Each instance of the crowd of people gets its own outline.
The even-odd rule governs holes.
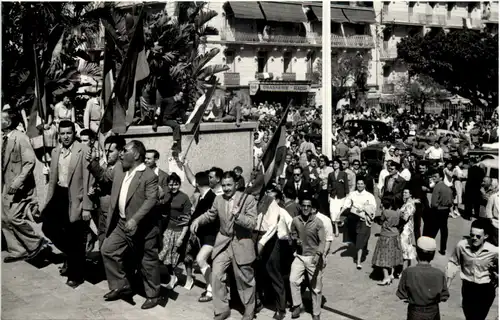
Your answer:
[[[266,305],[275,305],[274,319],[284,320],[288,306],[294,320],[303,313],[302,294],[308,288],[311,293],[313,320],[321,319],[323,273],[328,272],[327,263],[332,241],[343,233],[344,241],[355,250],[355,269],[362,270],[374,224],[380,224],[381,229],[371,263],[384,274],[378,285],[391,285],[395,278],[400,278],[396,296],[408,302],[408,319],[439,319],[439,303],[450,296],[447,289],[458,270],[462,281],[462,307],[466,319],[485,319],[495,298],[498,260],[498,177],[489,177],[483,164],[465,164],[464,143],[471,148],[496,141],[498,119],[459,121],[452,117],[414,116],[400,110],[388,114],[371,108],[356,110],[341,105],[334,115],[332,159],[322,153],[314,137],[321,131],[321,109],[292,107],[287,115],[287,151],[282,167],[276,168],[273,180],[262,189],[263,172],[260,160],[284,111],[283,105],[265,103],[251,107],[242,106],[243,119],[259,120],[259,130],[255,132],[254,167],[250,180],[245,182],[241,166],[227,171],[217,167],[194,173],[176,148],[172,153],[177,170],[164,171],[157,166],[160,154],[136,139],[126,143],[122,136],[108,136],[101,153],[96,146],[90,123],[80,132],[73,119],[60,119],[57,124],[57,142],[51,152],[46,199],[37,212],[34,175],[35,153],[26,134],[18,130],[19,118],[7,109],[2,111],[3,159],[2,228],[9,253],[4,262],[38,259],[51,251],[51,243],[67,257],[60,271],[70,287],[77,288],[84,280],[85,259],[97,240],[110,291],[103,296],[106,301],[126,299],[139,292],[147,298],[141,308],[148,309],[158,306],[160,295],[160,264],[166,265],[170,277],[166,287],[171,290],[178,285],[179,265],[183,263],[187,281],[183,286],[190,291],[194,282],[193,269],[198,266],[207,285],[198,302],[213,302],[215,320],[230,317],[229,300],[238,296],[244,307],[243,319],[250,320]],[[428,266],[437,251],[446,256],[449,217],[458,217],[461,204],[466,206],[461,216],[473,220],[468,239],[460,241],[451,255],[446,273]],[[355,119],[381,120],[393,129],[388,136],[380,136],[375,129],[342,128],[343,122]],[[361,156],[364,148],[383,143],[383,168],[378,172]],[[34,231],[27,217],[29,212],[42,224],[43,236]],[[190,183],[196,189],[192,196],[182,192],[181,183]],[[459,134],[439,135],[438,130],[448,130]],[[440,231],[439,249],[434,240]]]

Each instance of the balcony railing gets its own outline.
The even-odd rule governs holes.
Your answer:
[[[445,27],[447,24],[446,15],[425,15],[426,23],[428,25],[440,26]]]
[[[264,35],[257,33],[227,30],[225,31],[220,31],[221,41],[238,42],[246,42],[262,44],[298,44],[320,46],[322,43],[322,36],[317,33],[308,33],[304,36],[290,35]],[[340,35],[331,35],[331,41],[332,47],[366,48],[374,48],[374,41],[371,35],[357,35],[344,37]]]
[[[382,48],[380,51],[380,59],[383,60],[393,60],[397,58],[397,47],[390,47],[392,48],[384,49]]]
[[[224,74],[224,85],[227,86],[239,86],[240,84],[240,73],[227,72],[225,73]]]
[[[382,93],[385,94],[393,94],[395,91],[395,85],[392,83],[383,83],[382,88]]]
[[[255,77],[256,80],[272,80],[274,76],[273,73],[256,72]]]
[[[411,24],[422,25],[426,23],[425,20],[425,15],[420,14],[416,13],[402,12],[393,11],[391,12],[383,13],[382,18],[382,23],[392,23]]]
[[[282,73],[282,80],[285,81],[295,81],[296,79],[296,73]]]

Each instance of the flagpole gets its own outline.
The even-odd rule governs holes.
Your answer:
[[[240,214],[242,209],[240,205],[244,204],[247,199],[249,195],[248,190],[251,188],[247,187],[244,191],[245,195],[239,199],[237,206],[239,207],[239,211],[237,215],[233,215],[232,221],[233,219],[233,222],[236,218],[236,216]],[[280,125],[276,130],[273,135],[273,138],[278,132],[278,130],[282,130],[281,125],[285,117],[286,117],[291,106],[293,101],[293,99],[291,99],[279,123]],[[262,162],[262,159],[260,159],[258,163],[259,166]],[[267,147],[266,145],[266,151],[265,149],[264,154],[267,150],[268,145]],[[265,187],[264,185],[263,188]],[[262,219],[261,222],[262,224]]]

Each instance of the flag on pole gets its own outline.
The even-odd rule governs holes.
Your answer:
[[[277,128],[265,150],[262,159],[262,164],[264,175],[264,183],[262,187],[268,186],[268,184],[276,174],[279,170],[283,168],[284,160],[286,156],[286,129],[287,115],[290,108],[292,102],[290,102],[282,116],[281,120]]]
[[[215,91],[216,87],[216,80],[215,76],[211,76],[213,77],[209,80],[209,87],[205,93],[205,94],[200,97],[196,102],[195,107],[193,111],[184,125],[190,124],[194,125],[191,130],[193,133],[193,137],[196,143],[199,144],[199,134],[200,134],[199,130],[200,124],[202,120],[207,107],[208,106]]]
[[[114,75],[116,71],[116,65],[113,59],[112,59],[115,48],[115,45],[111,35],[110,35],[108,31],[105,31],[105,49],[104,53],[103,74],[102,94],[102,98],[103,106],[107,106],[110,101],[113,90],[114,82]]]
[[[101,121],[100,130],[104,135],[111,130],[116,134],[126,132],[127,128],[131,124],[135,114],[135,106],[136,88],[137,82],[146,78],[150,72],[147,60],[145,46],[143,22],[144,15],[142,8],[133,33],[127,53],[113,88],[114,97],[112,94],[106,106],[104,115]]]
[[[43,147],[43,126],[45,122],[46,108],[46,99],[43,76],[40,71],[35,47],[33,44],[33,48],[34,70],[35,76],[34,95],[35,95],[29,118],[27,132],[28,137],[32,139],[33,146],[35,149]]]

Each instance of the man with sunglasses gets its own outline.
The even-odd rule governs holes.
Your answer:
[[[495,298],[497,285],[496,280],[498,277],[498,248],[486,241],[490,225],[488,221],[480,219],[472,222],[469,239],[461,240],[457,245],[452,255],[449,260],[447,268],[447,282],[449,287],[457,271],[460,271],[460,277],[462,280],[462,307],[466,320],[486,320],[491,306]]]

